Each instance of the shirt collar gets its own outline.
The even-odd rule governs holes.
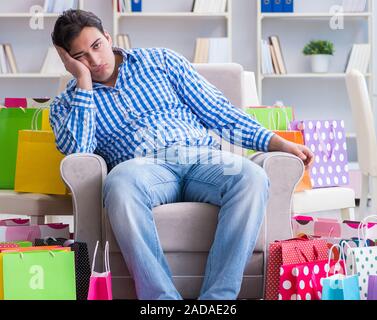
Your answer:
[[[136,61],[136,57],[135,53],[131,50],[127,50],[122,48],[117,47],[113,47],[113,52],[116,53],[120,53],[123,57],[123,61],[120,65],[119,68],[119,72],[121,72],[122,67],[130,58],[130,61]],[[76,79],[72,79],[68,84],[67,86],[67,90],[74,90],[76,86],[77,82],[77,80]],[[93,82],[93,89],[95,89],[103,86],[103,85],[99,83]]]

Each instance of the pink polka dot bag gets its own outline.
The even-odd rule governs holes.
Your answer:
[[[310,175],[313,188],[322,188],[349,185],[349,174],[345,125],[344,120],[305,120],[303,121],[295,121],[291,122],[292,130],[300,130],[303,134],[305,144],[314,154],[314,162],[310,170]]]
[[[279,291],[278,300],[321,300],[322,294],[322,285],[325,278],[335,274],[344,273],[344,261],[339,259],[337,260],[330,259],[326,260],[318,260],[318,253],[315,247],[312,247],[317,258],[313,261],[309,261],[308,257],[304,253],[299,247],[295,247],[295,249],[304,262],[296,264],[292,264],[282,265],[280,268],[280,274]]]

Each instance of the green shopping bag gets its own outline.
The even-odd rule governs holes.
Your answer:
[[[290,122],[294,119],[292,107],[283,107],[273,106],[269,107],[250,107],[246,108],[246,113],[251,116],[257,121],[264,127],[270,130],[279,131],[285,131],[290,129]]]
[[[55,250],[53,251],[32,251],[7,253],[3,255],[3,287],[5,300],[76,300],[75,270],[74,261],[74,251]]]
[[[40,129],[42,122],[42,113],[36,109],[8,108],[0,108],[0,189],[13,189],[14,186],[18,139],[18,131],[21,130]]]
[[[263,107],[249,107],[244,111],[249,115],[267,129],[274,131],[285,131],[290,130],[290,122],[294,120],[293,107],[268,106]],[[257,151],[251,150],[247,150],[247,157],[252,155]]]

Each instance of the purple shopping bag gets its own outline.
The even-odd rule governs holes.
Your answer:
[[[367,300],[377,300],[377,275],[369,275],[368,282],[368,291]]]
[[[345,126],[344,121],[340,120],[306,120],[304,121],[293,121],[291,124],[293,130],[299,130],[303,133],[305,145],[314,153],[314,163],[310,170],[310,175],[313,188],[322,188],[347,185],[349,184],[349,174]]]
[[[106,242],[105,249],[105,272],[101,273],[98,273],[94,271],[95,264],[95,260],[99,244],[98,240],[97,242],[93,259],[91,276],[90,279],[88,295],[88,300],[112,300],[112,279],[110,270],[109,259],[109,244],[110,243]]]

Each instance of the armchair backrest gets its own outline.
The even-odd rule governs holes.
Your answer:
[[[356,70],[353,70],[346,75],[346,84],[356,131],[356,135],[358,155],[358,159],[362,173],[368,175],[377,176],[377,141],[375,129],[374,117],[372,109],[372,106],[365,77],[362,73]]]
[[[244,83],[244,78],[243,69],[241,65],[234,63],[226,63],[222,64],[194,64],[195,69],[205,78],[212,84],[216,87],[230,100],[232,104],[239,108],[244,107],[243,103]]]

